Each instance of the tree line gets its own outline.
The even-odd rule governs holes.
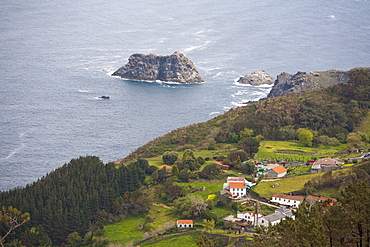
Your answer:
[[[336,202],[329,201],[321,202],[317,202],[313,205],[308,203],[301,204],[298,209],[294,213],[295,219],[287,218],[276,225],[267,228],[262,227],[257,230],[258,234],[253,241],[245,246],[267,246],[271,247],[278,246],[308,246],[329,246],[355,246],[357,247],[370,245],[370,211],[368,210],[370,206],[370,186],[369,181],[360,179],[346,186],[342,191]]]
[[[132,213],[137,213],[148,210],[147,197],[139,190],[145,179],[145,172],[150,172],[148,163],[139,164],[135,163],[130,165],[117,167],[113,164],[103,164],[99,157],[90,156],[74,159],[34,183],[23,188],[19,188],[0,193],[0,205],[12,206],[26,212],[30,213],[32,220],[20,228],[18,233],[25,231],[25,227],[35,229],[34,231],[42,232],[43,239],[34,241],[46,241],[50,240],[56,245],[67,242],[67,235],[76,232],[82,237],[87,235],[91,240],[95,232],[98,236],[102,227],[101,223]],[[0,237],[5,233],[7,228],[4,224],[0,224]],[[23,242],[23,244],[29,246],[39,244]]]

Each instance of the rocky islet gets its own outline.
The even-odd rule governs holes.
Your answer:
[[[126,79],[145,81],[158,81],[181,83],[200,83],[204,82],[202,77],[191,60],[186,57],[181,52],[177,51],[171,55],[165,56],[154,54],[134,54],[129,57],[128,63],[120,68],[111,75],[116,76]]]

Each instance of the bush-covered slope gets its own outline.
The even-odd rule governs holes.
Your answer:
[[[244,137],[246,129],[253,130],[254,137],[259,135],[268,140],[292,140],[297,139],[297,129],[306,128],[316,132],[318,136],[322,135],[337,139],[342,142],[346,142],[347,135],[359,125],[369,111],[370,103],[370,71],[366,69],[354,69],[349,72],[349,79],[347,84],[342,84],[301,94],[289,94],[264,100],[241,107],[233,109],[206,122],[192,125],[174,130],[167,134],[157,138],[140,147],[125,158],[117,162],[125,163],[139,157],[147,158],[159,155],[169,150],[182,150],[186,148],[213,149],[219,144],[226,143],[234,144],[238,142]]]

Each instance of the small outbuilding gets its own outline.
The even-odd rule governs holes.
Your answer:
[[[286,175],[287,171],[282,165],[280,165],[275,167],[274,167],[271,169],[267,171],[266,177],[276,177],[274,178],[284,177]]]
[[[193,227],[193,220],[177,220],[177,227],[180,228],[188,228]]]

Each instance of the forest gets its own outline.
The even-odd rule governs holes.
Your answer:
[[[191,178],[211,179],[220,170],[214,165],[206,165],[202,171],[196,172],[207,161],[200,157],[196,157],[190,149],[205,150],[213,150],[228,145],[231,151],[223,160],[232,167],[246,174],[253,173],[254,166],[248,162],[243,166],[240,162],[249,160],[258,150],[259,142],[263,140],[296,141],[308,146],[313,146],[321,144],[332,145],[339,143],[346,143],[349,151],[359,148],[370,143],[370,133],[358,131],[357,127],[369,113],[370,105],[370,71],[361,69],[351,70],[348,83],[297,95],[290,94],[275,98],[263,100],[233,109],[208,121],[175,130],[144,145],[119,162],[104,164],[98,157],[90,156],[76,158],[26,187],[0,192],[1,219],[0,226],[0,236],[5,236],[12,221],[6,215],[14,215],[25,222],[4,239],[0,243],[9,246],[58,246],[67,243],[71,246],[107,246],[108,240],[104,238],[103,228],[104,224],[116,222],[130,215],[139,215],[148,211],[153,203],[147,193],[149,187],[154,185],[160,196],[158,200],[172,202],[177,205],[178,213],[187,216],[195,214],[199,216],[205,214],[211,221],[213,216],[207,215],[212,205],[198,204],[205,209],[197,212],[197,205],[191,211],[183,205],[193,205],[188,195],[195,188],[185,188],[175,184],[174,181],[186,182]],[[285,242],[289,235],[303,238],[299,234],[305,232],[311,236],[318,235],[317,241],[323,241],[321,245],[308,241],[304,246],[322,246],[355,245],[360,242],[369,244],[370,228],[368,220],[360,222],[349,218],[346,213],[351,207],[350,196],[357,200],[358,211],[353,212],[359,214],[369,207],[369,166],[367,162],[359,168],[353,168],[350,173],[338,176],[329,173],[320,179],[314,179],[305,185],[305,190],[310,192],[327,187],[341,188],[344,194],[337,200],[341,203],[333,207],[324,206],[304,207],[297,211],[297,218],[302,216],[302,220],[294,221],[287,220],[282,226],[260,230],[260,238],[255,239],[254,246],[298,246]],[[162,155],[166,164],[173,165],[172,175],[152,165],[145,158]],[[340,228],[348,218],[351,227],[350,232],[343,232]],[[318,218],[304,219],[310,213],[322,216]],[[182,151],[182,157],[174,157],[173,151]],[[337,213],[344,221],[330,217]],[[362,198],[356,197],[355,190],[362,190],[356,195]],[[216,202],[227,205],[225,201]],[[308,225],[314,228],[307,230]]]
[[[28,232],[20,234],[20,240],[30,246],[54,245],[58,245],[65,241],[70,233],[75,232],[87,237],[87,242],[91,241],[94,235],[101,236],[100,231],[103,223],[112,218],[119,218],[130,213],[138,213],[147,210],[148,206],[147,198],[137,190],[144,184],[145,174],[149,169],[148,163],[139,164],[139,162],[117,168],[114,164],[103,164],[98,157],[91,156],[74,159],[34,183],[23,188],[19,188],[0,193],[0,205],[12,206],[31,215],[31,221],[27,224],[27,228],[34,228],[33,232]],[[6,232],[3,224],[0,232]]]

